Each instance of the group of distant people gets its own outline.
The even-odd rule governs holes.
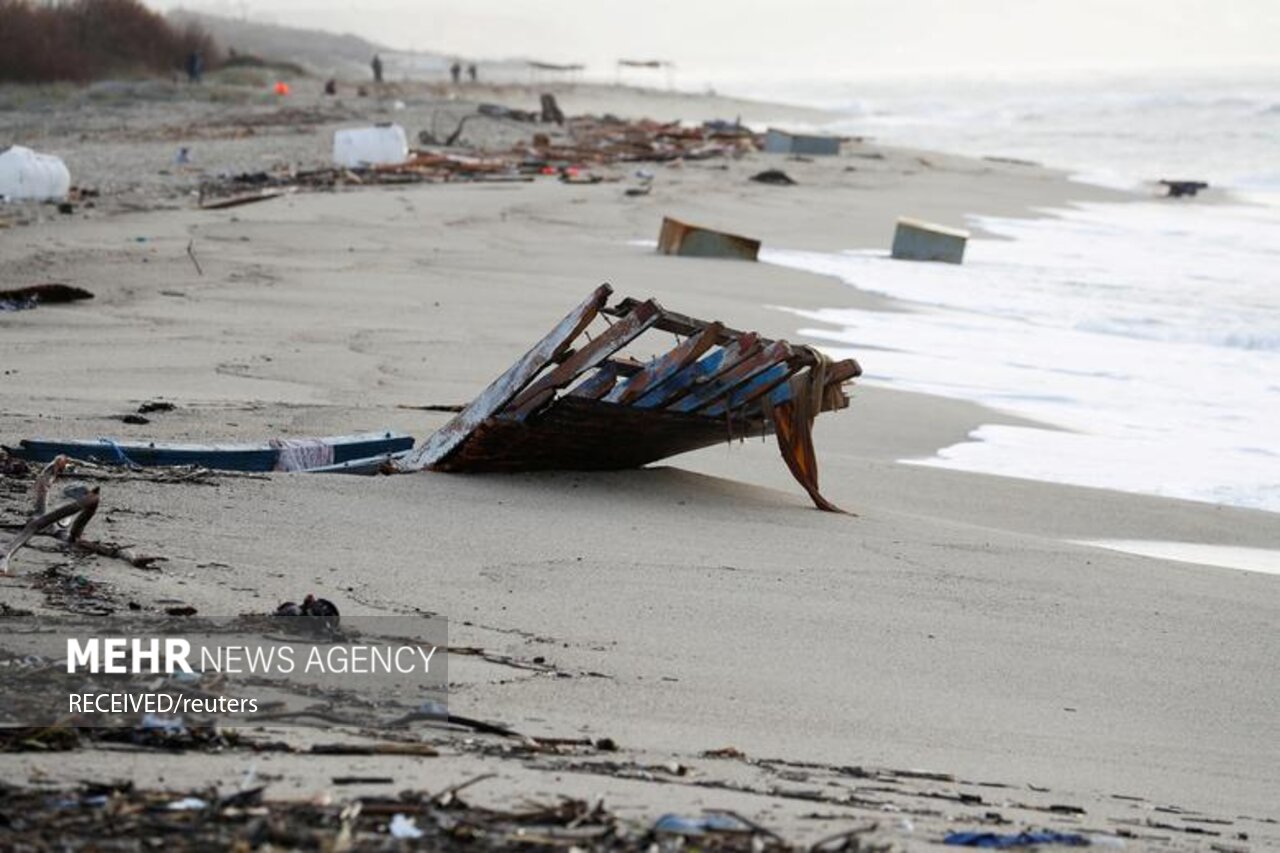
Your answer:
[[[374,83],[383,83],[384,66],[380,56],[375,54],[370,64],[373,75]],[[455,85],[460,83],[463,67],[460,62],[454,61],[450,67],[450,73],[452,80]],[[469,63],[465,69],[470,83],[478,83],[478,69],[476,63]]]
[[[197,50],[192,52],[186,57],[185,69],[190,83],[201,83],[204,67],[204,58],[202,52]],[[381,84],[384,80],[384,65],[379,54],[375,54],[372,59],[370,65],[375,83]],[[452,80],[455,85],[460,83],[464,65],[455,60],[450,67],[450,73]],[[478,83],[478,70],[475,63],[469,63],[465,69],[470,83]],[[336,94],[336,81],[331,79],[325,83],[325,94],[332,95]]]

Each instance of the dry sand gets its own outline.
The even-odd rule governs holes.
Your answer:
[[[1280,548],[1274,514],[903,465],[1004,416],[965,403],[859,386],[849,411],[822,417],[816,430],[825,493],[857,517],[814,512],[768,441],[713,448],[630,473],[355,478],[291,475],[225,480],[216,488],[132,482],[108,486],[110,535],[171,559],[157,575],[94,559],[78,569],[144,605],[177,597],[214,619],[262,609],[314,589],[355,618],[420,607],[451,618],[450,642],[553,663],[564,677],[453,659],[451,709],[535,735],[611,737],[623,747],[615,761],[692,766],[691,775],[623,781],[573,768],[566,757],[497,758],[428,730],[446,751],[440,759],[261,759],[279,795],[321,792],[336,772],[376,770],[402,787],[439,788],[484,771],[500,774],[477,798],[597,794],[634,817],[731,807],[805,841],[873,817],[883,838],[916,849],[997,810],[1020,825],[1146,834],[1128,845],[1196,849],[1211,841],[1255,849],[1280,845],[1280,689],[1276,675],[1280,577],[1137,557],[1069,543],[1081,539],[1165,539]],[[184,137],[160,138],[165,115],[121,105],[110,120],[91,108],[5,116],[38,147],[63,153],[86,184],[117,182],[120,196],[169,208],[129,213],[113,206],[0,232],[0,281],[14,285],[57,279],[91,289],[95,301],[0,316],[0,436],[7,444],[30,435],[208,440],[398,428],[423,437],[449,417],[399,406],[465,403],[599,282],[684,312],[795,340],[796,319],[776,307],[901,307],[823,278],[762,264],[663,257],[634,241],[653,239],[664,213],[763,239],[767,246],[826,250],[886,246],[899,213],[960,225],[963,213],[1016,214],[1074,199],[1124,199],[1037,168],[852,144],[841,157],[800,163],[769,155],[660,167],[650,196],[624,199],[621,185],[412,186],[307,194],[222,212],[192,210],[189,175],[154,176]],[[0,756],[6,779],[35,782],[128,776],[141,784],[236,783],[252,759],[84,751]],[[772,769],[698,754],[730,745],[753,757],[938,771],[968,782],[918,780],[878,794],[890,807],[840,805],[659,782],[720,781],[842,795],[859,782],[818,768]],[[322,158],[331,121],[297,134],[286,124],[245,139],[195,140],[196,162],[217,172],[250,160]],[[595,89],[593,109],[691,119],[732,116],[743,104]],[[0,596],[38,606],[26,578],[62,558],[28,550]],[[66,129],[99,121],[130,128],[142,141],[71,138]],[[137,427],[110,418],[157,397],[179,407]],[[768,166],[784,168],[800,185],[781,189],[746,180]],[[747,120],[815,121],[816,115],[756,105]],[[184,106],[172,123],[211,122],[230,106]],[[405,124],[415,131],[434,108],[425,93]],[[1085,816],[1020,809],[1016,805],[1079,805]],[[982,805],[925,795],[979,793]],[[4,521],[17,522],[20,508],[10,492]],[[185,251],[190,241],[204,270],[198,276]]]

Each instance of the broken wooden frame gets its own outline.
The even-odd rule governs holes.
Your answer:
[[[394,463],[399,471],[427,470],[465,472],[550,470],[608,470],[632,468],[734,438],[775,433],[785,462],[819,508],[840,511],[821,496],[810,426],[817,413],[847,407],[849,400],[842,387],[862,371],[852,358],[833,362],[809,346],[795,346],[668,311],[653,300],[624,299],[608,307],[612,288],[606,284],[597,289],[457,415],[410,454]],[[651,329],[676,335],[676,346],[645,362],[619,353]],[[597,316],[609,322],[607,330],[594,337],[583,334]]]

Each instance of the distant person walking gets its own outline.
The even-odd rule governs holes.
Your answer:
[[[456,85],[460,83],[462,67],[459,62],[455,61],[450,67],[450,71],[452,82]]]
[[[371,67],[375,83],[383,83],[383,64],[379,55],[375,54],[371,62]]]
[[[204,61],[202,53],[198,50],[190,53],[187,58],[186,63],[186,72],[191,83],[200,83],[202,79]]]
[[[478,72],[476,64],[470,63],[467,68],[467,73],[471,83],[476,83],[478,78]]]

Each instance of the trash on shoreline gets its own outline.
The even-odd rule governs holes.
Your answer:
[[[412,448],[415,439],[404,433],[385,431],[379,432],[315,438],[284,438],[252,443],[198,444],[137,441],[117,441],[107,438],[86,440],[22,439],[17,448],[4,448],[12,455],[29,461],[48,462],[61,455],[86,461],[140,467],[195,465],[216,470],[256,472],[283,471],[341,471],[378,465]]]
[[[328,630],[337,628],[340,623],[340,614],[336,605],[326,599],[318,598],[309,592],[300,604],[293,602],[284,602],[275,611],[275,617],[294,623],[322,628]]]
[[[67,198],[71,188],[70,174],[63,160],[55,156],[34,151],[23,146],[13,145],[0,150],[0,200],[17,201],[61,201]]]
[[[100,502],[100,488],[74,484],[62,490],[66,502],[51,511],[48,507],[49,497],[54,484],[67,468],[70,460],[64,456],[56,456],[42,469],[33,486],[31,517],[25,526],[0,548],[0,574],[7,574],[14,555],[36,535],[47,533],[65,542],[70,550],[76,550],[125,561],[137,568],[152,569],[155,563],[166,558],[142,555],[122,545],[83,539],[83,534],[88,524],[97,512]]]
[[[763,150],[767,153],[776,153],[800,155],[839,155],[842,141],[840,137],[796,134],[769,127],[764,137]]]
[[[1013,834],[1005,834],[981,831],[964,831],[947,833],[942,842],[947,845],[1000,849],[1046,845],[1089,846],[1091,842],[1087,836],[1077,833],[1065,833],[1047,830],[1035,832],[1024,832]]]
[[[0,312],[30,309],[41,305],[65,303],[95,298],[92,292],[76,287],[58,283],[43,284],[4,290],[0,290]]]
[[[1210,188],[1207,182],[1192,180],[1173,180],[1163,179],[1157,182],[1166,188],[1166,196],[1171,198],[1186,197],[1195,197],[1199,191]]]
[[[402,126],[391,122],[370,127],[353,128],[334,131],[332,161],[340,167],[353,168],[398,164],[408,160],[409,151],[406,133]]]
[[[891,254],[893,258],[920,261],[938,261],[956,264],[962,263],[969,232],[920,220],[903,217],[897,220]]]
[[[658,241],[658,251],[664,254],[697,257],[742,259],[753,261],[757,260],[761,244],[759,240],[703,227],[691,225],[669,217],[663,218]]]
[[[732,440],[774,432],[786,465],[821,510],[841,511],[819,494],[816,457],[811,432],[813,419],[821,412],[846,408],[849,400],[842,387],[862,372],[852,358],[833,362],[811,347],[792,345],[668,311],[653,300],[641,302],[629,298],[607,307],[612,288],[602,284],[460,413],[394,465],[399,471],[504,472],[539,470],[613,470],[639,467],[675,454]],[[677,346],[646,362],[618,354],[651,329],[677,336]],[[608,327],[593,336],[585,332],[598,316]]]
[[[769,169],[752,176],[750,180],[761,183],[780,186],[788,186],[795,185],[796,181],[789,176],[784,171],[776,169]]]

